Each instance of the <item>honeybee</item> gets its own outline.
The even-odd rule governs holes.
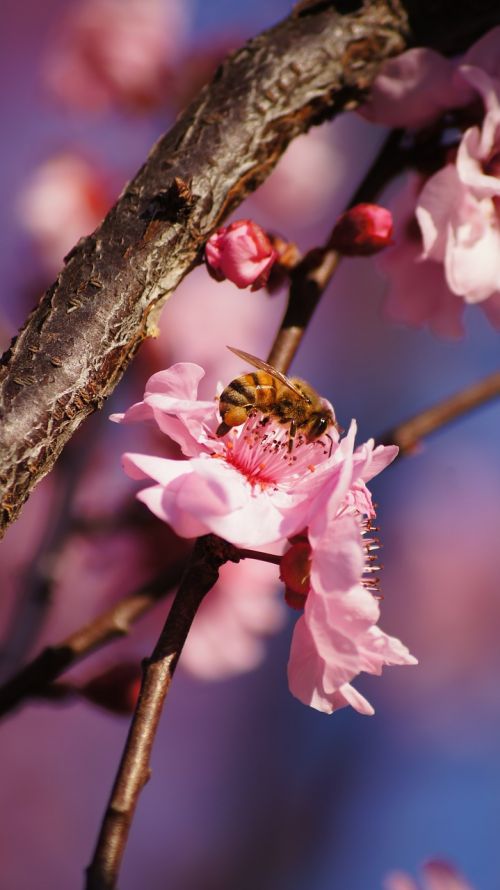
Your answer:
[[[288,450],[291,451],[297,431],[302,431],[307,442],[312,442],[325,434],[331,439],[327,432],[330,427],[337,426],[334,413],[329,404],[306,382],[298,378],[289,378],[272,366],[257,357],[235,348],[227,347],[235,354],[259,370],[241,375],[231,381],[220,395],[219,408],[222,421],[216,431],[218,437],[224,436],[232,427],[242,424],[253,411],[258,410],[269,417],[274,417],[283,425],[290,424]]]

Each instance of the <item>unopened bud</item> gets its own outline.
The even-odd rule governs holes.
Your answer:
[[[252,220],[240,220],[221,228],[208,239],[205,249],[205,258],[208,270],[215,279],[220,281],[227,278],[240,288],[251,286],[252,291],[261,288],[266,284],[269,273],[277,255],[270,240],[262,228]]]
[[[392,243],[393,225],[392,214],[388,209],[374,204],[362,203],[354,206],[340,216],[334,228],[329,245],[342,254],[349,256],[367,256],[378,252]]]
[[[99,674],[79,688],[79,694],[93,703],[115,714],[126,715],[133,712],[138,699],[141,682],[141,669],[139,663],[126,661],[115,665]]]
[[[300,540],[292,545],[288,551],[282,556],[280,563],[280,579],[286,584],[285,600],[292,608],[299,609],[304,607],[306,598],[310,588],[311,547],[307,541]]]

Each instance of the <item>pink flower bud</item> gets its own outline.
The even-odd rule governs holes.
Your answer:
[[[366,256],[376,253],[392,243],[393,225],[392,214],[388,209],[374,204],[362,203],[351,208],[340,216],[334,228],[330,242],[332,247],[347,256]]]
[[[218,230],[208,239],[205,250],[205,257],[208,270],[212,276],[218,280],[228,279],[241,289],[252,285],[252,290],[257,290],[265,285],[271,268],[277,256],[269,238],[259,225],[250,220],[240,220]]]

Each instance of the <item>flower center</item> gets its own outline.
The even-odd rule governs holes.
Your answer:
[[[314,471],[317,465],[329,457],[329,449],[321,439],[308,443],[302,433],[296,433],[290,449],[290,432],[289,425],[280,425],[268,417],[263,417],[260,412],[254,412],[242,427],[232,430],[226,437],[224,459],[242,473],[252,485],[258,485],[262,488],[288,483]]]

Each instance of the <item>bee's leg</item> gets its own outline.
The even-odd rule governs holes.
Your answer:
[[[290,424],[288,447],[289,454],[292,450],[297,429],[296,425],[296,421],[292,420]]]

